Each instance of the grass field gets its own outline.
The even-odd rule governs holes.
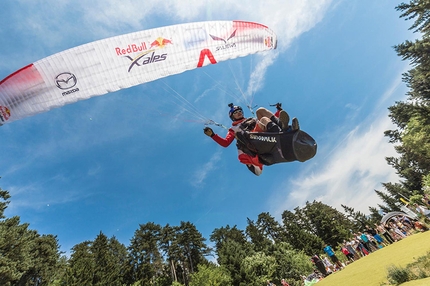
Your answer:
[[[375,286],[388,285],[387,274],[387,270],[389,266],[397,266],[404,267],[408,264],[414,262],[416,258],[426,255],[430,250],[430,231],[426,231],[428,232],[415,234],[402,240],[379,250],[350,264],[342,270],[331,275],[314,285],[321,286],[335,286],[339,285],[346,286]],[[407,286],[430,285],[430,278],[416,280],[401,284],[403,286]]]

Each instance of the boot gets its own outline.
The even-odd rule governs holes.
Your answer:
[[[281,123],[279,119],[278,117],[277,119],[277,117],[273,115],[273,116],[270,117],[270,120],[274,123],[282,128]]]
[[[289,116],[287,112],[285,110],[281,110],[279,114],[279,124],[283,131],[286,131],[288,129],[289,125]]]
[[[267,123],[266,127],[266,131],[269,132],[282,132],[282,130],[280,126],[271,121]]]
[[[292,131],[296,131],[300,129],[299,123],[297,118],[294,117],[292,120]]]

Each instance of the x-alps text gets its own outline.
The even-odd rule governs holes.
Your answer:
[[[133,67],[136,66],[141,66],[152,63],[166,60],[167,56],[167,54],[155,54],[155,50],[151,50],[142,54],[141,54],[135,58],[133,58],[129,56],[124,56],[127,58],[131,61],[131,63],[129,67],[128,72],[130,72]]]

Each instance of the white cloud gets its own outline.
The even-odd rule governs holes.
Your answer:
[[[345,134],[332,135],[332,142],[326,143],[326,146],[331,146],[331,151],[323,147],[318,152],[316,157],[307,162],[309,166],[296,178],[290,180],[280,187],[275,196],[269,199],[277,217],[286,209],[292,209],[298,206],[302,206],[308,201],[317,200],[343,211],[341,204],[352,207],[361,212],[368,213],[368,206],[376,207],[381,201],[374,190],[384,190],[381,183],[392,182],[397,182],[399,178],[392,167],[387,164],[385,157],[397,156],[393,144],[388,143],[388,139],[384,135],[384,131],[395,128],[388,116],[388,111],[381,112],[382,106],[378,104],[375,109],[361,124]],[[396,97],[401,78],[397,78],[382,96],[381,102],[391,98]],[[341,142],[336,144],[336,140]]]
[[[119,2],[115,0],[95,1],[90,5],[85,1],[73,1],[74,5],[79,5],[84,14],[87,21],[111,27],[119,23],[130,25],[136,28],[155,27],[150,20],[155,16],[168,20],[177,19],[176,22],[211,20],[243,20],[260,22],[274,29],[283,39],[280,46],[287,47],[291,40],[313,27],[322,19],[332,0],[322,0],[317,2],[310,0],[292,0],[281,2],[277,0],[259,1],[250,0],[245,3],[238,1],[223,0],[217,1],[198,1],[194,0],[172,1],[165,1],[149,0],[144,2],[133,0],[128,0]]]
[[[9,185],[8,190],[12,197],[12,199],[6,211],[7,215],[14,215],[21,212],[24,209],[31,209],[38,210],[50,206],[65,204],[72,202],[80,201],[85,198],[93,195],[95,193],[89,192],[82,192],[78,190],[66,190],[62,187],[60,193],[57,188],[53,190],[45,187],[48,182],[40,181],[26,185],[10,186]],[[67,179],[62,174],[53,176],[49,181],[62,181],[65,186]]]
[[[265,56],[262,61],[259,62],[254,70],[251,75],[250,78],[247,90],[247,94],[248,96],[252,96],[253,95],[263,87],[264,83],[264,76],[269,66],[270,67],[271,66],[278,55],[277,53],[273,53],[269,54],[266,54],[266,58]]]
[[[103,168],[100,164],[96,163],[95,164],[94,166],[90,166],[87,172],[87,175],[90,176],[95,176],[101,173],[103,169]]]
[[[211,157],[209,161],[202,166],[202,167],[195,171],[192,177],[191,184],[196,187],[199,187],[203,185],[204,181],[208,175],[209,174],[216,169],[217,164],[221,159],[222,150],[217,150]]]
[[[382,182],[394,182],[398,180],[393,168],[386,163],[385,156],[396,156],[393,146],[389,144],[383,134],[385,130],[392,128],[391,123],[385,114],[380,118],[375,118],[375,124],[368,129],[363,131],[364,128],[358,128],[347,134],[345,139],[330,156],[318,159],[311,169],[304,172],[297,178],[286,183],[288,192],[286,199],[276,207],[278,216],[283,210],[303,205],[307,201],[319,200],[342,211],[341,204],[353,207],[357,210],[368,213],[368,206],[375,206],[380,202],[374,190],[382,190]]]

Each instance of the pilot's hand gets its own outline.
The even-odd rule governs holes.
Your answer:
[[[277,110],[281,111],[282,109],[282,103],[276,103],[276,105],[275,105],[277,109]]]
[[[205,127],[204,130],[204,134],[205,134],[210,137],[213,137],[215,134],[211,128],[207,127]]]

